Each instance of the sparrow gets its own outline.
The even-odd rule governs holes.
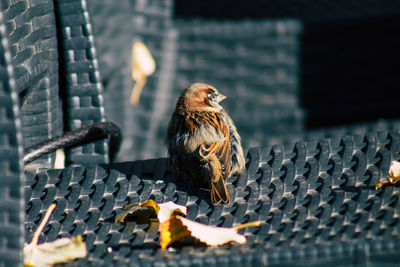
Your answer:
[[[225,184],[228,177],[238,174],[245,168],[245,161],[241,143],[241,139],[233,122],[226,111],[219,103],[227,97],[219,93],[216,88],[210,85],[202,83],[194,83],[184,90],[177,101],[176,107],[168,126],[166,144],[172,168],[178,176],[187,179],[194,179],[198,182],[203,183],[207,183],[211,190],[211,202],[214,204],[222,203],[229,204],[231,200]]]

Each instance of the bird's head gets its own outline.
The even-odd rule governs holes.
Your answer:
[[[219,112],[223,110],[219,103],[227,97],[222,94],[220,94],[216,88],[210,85],[202,83],[194,83],[184,90],[182,94],[178,103],[184,110],[189,111],[204,111]]]

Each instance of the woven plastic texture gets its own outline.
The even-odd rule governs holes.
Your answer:
[[[390,186],[375,190],[374,183],[386,177],[391,160],[400,160],[400,135],[398,131],[349,136],[254,149],[247,153],[246,173],[228,179],[227,187],[233,201],[231,205],[209,205],[209,192],[201,190],[195,194],[187,193],[176,178],[170,173],[166,159],[150,160],[89,167],[70,167],[63,170],[50,170],[36,174],[27,173],[25,191],[27,219],[25,224],[27,241],[29,240],[49,205],[56,201],[57,207],[40,238],[40,242],[53,240],[59,237],[82,234],[89,250],[89,258],[76,261],[77,265],[97,265],[118,266],[147,265],[245,266],[293,264],[300,266],[320,265],[333,266],[343,265],[364,266],[394,264],[400,260],[399,252],[400,246],[399,187]],[[195,248],[188,246],[169,252],[161,251],[158,244],[157,225],[131,222],[125,225],[113,223],[114,218],[124,204],[143,201],[153,199],[158,202],[171,201],[188,206],[188,217],[209,225],[230,226],[257,220],[263,221],[261,227],[242,230],[248,241],[245,245],[214,248]]]
[[[88,1],[88,7],[93,19],[94,33],[99,52],[100,69],[102,73],[103,83],[105,88],[106,112],[109,120],[116,123],[122,130],[124,138],[119,155],[119,160],[130,160],[156,157],[163,155],[154,146],[162,147],[157,136],[167,116],[167,107],[174,105],[168,97],[174,72],[169,70],[175,66],[173,55],[175,51],[169,47],[168,39],[171,35],[171,15],[173,1],[124,1],[117,5],[109,1]],[[156,72],[148,78],[140,100],[140,106],[132,107],[128,101],[134,84],[131,78],[131,48],[134,40],[142,40],[149,48],[157,64]]]
[[[85,1],[67,1],[59,0],[55,2],[57,21],[61,42],[60,46],[61,48],[60,63],[63,68],[61,72],[63,76],[61,85],[65,87],[63,92],[65,92],[66,102],[64,110],[64,115],[67,122],[67,129],[72,130],[88,124],[99,122],[105,120],[104,103],[98,68],[91,27]],[[97,142],[72,149],[67,156],[68,161],[82,164],[103,163],[108,162],[108,147],[106,141],[102,140]]]
[[[5,20],[2,3],[0,3],[0,266],[19,266],[22,262],[22,250],[24,242],[24,229],[23,225],[25,212],[23,198],[23,180],[21,158],[22,154],[21,143],[22,139],[18,105],[16,81],[14,77],[14,71],[12,63],[12,57],[8,40],[8,35],[5,25]]]
[[[59,97],[58,76],[57,36],[55,22],[53,1],[49,0],[29,1],[31,0],[19,0],[15,1],[7,0],[3,2],[3,7],[7,29],[9,33],[9,39],[15,67],[15,75],[17,82],[17,89],[20,99],[20,103],[23,139],[23,146],[26,148],[49,139],[62,132],[62,116]],[[52,166],[52,161],[54,154],[34,161],[46,167]]]

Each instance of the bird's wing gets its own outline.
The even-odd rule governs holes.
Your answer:
[[[230,153],[230,137],[229,139],[230,132],[226,120],[219,114],[215,113],[211,113],[205,116],[206,124],[210,127],[214,127],[215,131],[219,138],[211,138],[218,141],[206,142],[201,144],[198,152],[202,162],[205,163],[203,170],[203,176],[208,176],[211,188],[211,199],[214,204],[222,202],[226,204],[231,202],[228,192],[225,185],[225,182],[230,173],[231,156]]]
[[[238,174],[245,169],[245,160],[242,146],[241,142],[241,138],[237,131],[236,127],[234,123],[230,117],[226,114],[226,117],[228,121],[230,136],[230,140],[231,164],[230,175],[234,175]]]
[[[230,132],[229,127],[225,118],[221,116],[221,114],[215,112],[208,114],[205,118],[211,127],[215,127],[216,133],[222,138],[219,138],[220,142],[204,143],[200,145],[199,152],[200,157],[204,160],[210,159],[215,156],[219,160],[220,164],[220,168],[222,168],[222,177],[225,181],[228,178],[230,170],[231,162],[231,153],[230,136]]]

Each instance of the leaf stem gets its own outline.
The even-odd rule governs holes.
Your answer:
[[[54,203],[52,204],[51,204],[47,210],[45,215],[36,231],[35,232],[34,234],[31,242],[30,245],[36,246],[36,245],[38,242],[39,236],[43,229],[47,223],[52,213],[56,206],[56,204]]]
[[[261,225],[261,221],[253,221],[255,222],[251,222],[242,224],[235,226],[231,227],[237,230],[244,228],[251,227],[256,227]]]

